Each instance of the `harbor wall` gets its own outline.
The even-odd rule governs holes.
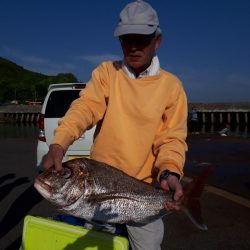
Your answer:
[[[236,125],[246,125],[250,124],[250,103],[212,103],[208,104],[198,103],[189,103],[189,115],[192,108],[196,110],[198,116],[198,120],[200,124],[221,124],[226,123]],[[38,123],[39,121],[42,105],[2,105],[0,108],[0,122],[11,121],[11,122],[30,123]]]

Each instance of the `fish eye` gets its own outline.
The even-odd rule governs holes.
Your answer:
[[[68,179],[71,175],[71,170],[68,168],[64,168],[63,178],[64,177],[66,179]]]

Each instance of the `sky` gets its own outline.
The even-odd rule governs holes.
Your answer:
[[[178,76],[183,83],[189,102],[250,102],[250,0],[147,0],[157,12],[163,36],[161,45],[157,52],[162,68]],[[94,0],[88,1],[76,0],[0,0],[0,56],[10,60],[27,69],[49,75],[55,75],[59,73],[73,73],[79,81],[86,82],[90,79],[92,70],[105,60],[122,60],[122,53],[118,39],[113,36],[114,30],[119,19],[119,14],[123,7],[131,1],[123,0]]]

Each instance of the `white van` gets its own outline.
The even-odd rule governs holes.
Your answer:
[[[52,140],[55,128],[58,126],[58,120],[65,114],[73,100],[79,97],[79,92],[84,89],[86,85],[82,83],[61,83],[59,84],[51,84],[48,88],[48,92],[45,98],[42,108],[40,116],[38,141],[37,148],[37,167],[39,171],[43,171],[43,167],[41,163],[43,158],[47,153],[49,149],[49,146]],[[63,159],[65,161],[78,157],[88,157],[90,154],[90,149],[93,142],[94,127],[90,130],[88,130],[76,141],[69,147]]]

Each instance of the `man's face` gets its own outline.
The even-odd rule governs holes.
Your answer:
[[[150,35],[127,34],[119,37],[120,39],[121,45],[126,63],[134,70],[136,74],[140,74],[141,72],[145,71],[150,64],[153,57],[155,53],[155,51],[160,45],[161,37],[160,35],[156,36],[154,35],[156,34]]]

